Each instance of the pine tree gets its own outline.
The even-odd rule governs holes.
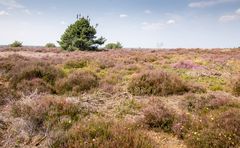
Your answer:
[[[58,42],[63,49],[66,50],[70,51],[79,50],[95,50],[97,49],[99,45],[101,45],[105,43],[106,39],[102,37],[98,38],[95,36],[97,32],[96,31],[97,24],[96,26],[91,26],[89,17],[85,18],[86,17],[81,17],[77,16],[77,20],[78,19],[75,23],[70,25],[62,36],[59,42]]]

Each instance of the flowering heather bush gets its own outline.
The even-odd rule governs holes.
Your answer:
[[[11,55],[5,58],[0,58],[0,71],[4,73],[7,73],[12,70],[15,66],[20,65],[24,67],[26,64],[27,66],[27,62],[30,61],[28,58],[15,54],[13,55]]]
[[[202,111],[212,109],[217,109],[223,106],[232,106],[237,103],[232,99],[228,97],[230,96],[225,95],[222,93],[217,94],[217,93],[215,94],[210,94],[204,95],[206,94],[201,95],[197,95],[191,94],[187,95],[185,100],[183,104],[188,110],[194,112],[198,111]]]
[[[199,131],[192,131],[188,136],[186,140],[186,142],[189,147],[200,148],[204,147],[208,148],[217,147],[239,147],[240,145],[240,110],[234,109],[224,112],[222,115],[218,116],[216,120],[212,123],[208,123],[208,127],[203,129]]]
[[[133,127],[122,124],[117,124],[108,122],[93,120],[91,120],[86,123],[80,123],[73,127],[66,133],[65,134],[55,138],[55,139],[50,146],[54,148],[63,147],[68,147],[75,148],[79,147],[90,148],[96,147],[101,148],[114,148],[112,147],[119,148],[150,148],[154,147],[154,145],[152,141],[141,133],[136,129]]]
[[[0,106],[3,105],[4,105],[12,101],[18,100],[20,97],[20,96],[16,91],[12,90],[12,89],[0,84]]]
[[[101,69],[111,68],[115,66],[115,65],[114,61],[107,59],[99,58],[97,61],[98,64]]]
[[[177,94],[182,94],[189,91],[189,90],[187,86],[181,79],[174,75],[161,71],[150,71],[142,73],[141,73],[135,76],[129,84],[128,88],[129,92],[133,94],[134,95],[154,95],[163,96]]]
[[[18,83],[19,83],[24,80],[30,80],[38,78],[43,80],[47,83],[51,85],[54,85],[57,78],[62,76],[62,72],[53,66],[46,63],[41,63],[37,62],[39,63],[34,63],[30,64],[30,63],[24,67],[19,67],[20,65],[11,70],[10,74],[11,76],[10,82],[12,87],[15,88],[17,87]]]
[[[239,140],[237,137],[230,134],[226,131],[218,128],[216,129],[212,129],[208,128],[198,132],[193,132],[187,137],[186,142],[188,147],[197,148],[221,148],[234,147],[238,147],[240,138]]]
[[[170,132],[172,131],[172,127],[176,117],[174,112],[170,110],[160,102],[155,102],[153,105],[153,103],[147,107],[144,111],[144,117],[143,121],[149,128],[156,129],[160,129],[166,132]]]
[[[173,65],[174,68],[181,69],[203,69],[205,68],[196,64],[191,61],[182,61],[180,62],[179,62]]]
[[[236,136],[238,136],[239,139],[240,140],[240,110],[238,109],[233,109],[228,111],[227,111],[220,115],[216,120],[216,126],[227,131],[232,134]],[[239,144],[240,144],[240,142],[239,140]]]
[[[81,92],[86,91],[87,91],[98,86],[99,85],[99,81],[97,76],[94,74],[90,72],[86,71],[76,71],[72,73],[66,78],[62,79],[58,81],[57,82],[56,86],[57,90],[58,93],[62,94],[67,93],[71,93],[74,95],[75,95]]]
[[[50,94],[55,93],[55,88],[43,80],[44,79],[34,78],[36,79],[28,80],[23,80],[19,83],[18,83],[16,88],[20,91],[26,95],[29,95],[36,91],[39,93],[45,93]]]
[[[194,126],[194,124],[191,117],[189,116],[191,115],[183,114],[182,115],[178,115],[172,126],[172,130],[175,135],[177,135],[178,138],[183,139],[185,138],[187,134],[191,131],[193,126]]]

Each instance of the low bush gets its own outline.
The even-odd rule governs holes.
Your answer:
[[[180,69],[186,69],[201,70],[206,68],[202,66],[196,64],[191,61],[181,61],[179,62],[174,64],[173,67],[173,68]]]
[[[35,78],[31,80],[23,80],[19,83],[18,83],[16,88],[20,91],[26,95],[29,95],[36,91],[38,93],[43,93],[52,94],[56,93],[55,88],[51,85],[46,82],[43,79]]]
[[[188,133],[192,131],[194,126],[196,126],[192,119],[190,115],[184,114],[178,116],[177,117],[174,122],[172,126],[172,131],[178,138],[183,139],[186,137]]]
[[[98,59],[97,62],[100,68],[103,69],[111,68],[115,66],[115,65],[114,61],[113,61],[109,59],[105,59],[101,58],[102,59]]]
[[[234,83],[233,81],[233,86],[232,90],[234,95],[239,96],[240,96],[240,77],[238,77],[235,81]]]
[[[207,94],[199,95],[191,94],[187,95],[183,104],[188,110],[188,111],[192,112],[207,111],[211,109],[217,109],[224,106],[234,106],[234,103],[236,106],[236,102],[232,99],[222,93],[217,93],[215,94]]]
[[[57,78],[62,76],[62,72],[53,66],[46,63],[38,62],[36,63],[32,62],[34,63],[30,63],[24,67],[19,67],[20,65],[14,67],[16,68],[12,69],[10,73],[11,77],[10,81],[11,85],[13,88],[17,88],[17,86],[21,81],[26,80],[32,80],[37,78],[42,80],[51,85],[54,85]]]
[[[22,42],[18,41],[14,41],[11,45],[10,43],[10,47],[22,47]]]
[[[79,147],[90,148],[96,147],[101,148],[113,148],[111,147],[120,148],[150,148],[154,147],[154,145],[152,141],[148,138],[142,134],[136,129],[134,127],[128,126],[121,124],[117,124],[108,122],[100,121],[91,121],[91,120],[86,123],[82,123],[78,124],[75,126],[62,136],[62,135],[58,137],[52,142],[51,147],[55,148],[62,147],[70,147],[75,148]]]
[[[160,71],[149,71],[147,72],[141,73],[135,76],[129,84],[128,87],[128,91],[134,95],[154,95],[163,96],[177,94],[182,94],[189,91],[188,87],[187,86],[181,79],[174,75],[172,75],[168,73]]]
[[[0,106],[3,105],[4,105],[10,102],[18,100],[20,97],[20,96],[16,91],[12,90],[12,89],[0,84]]]
[[[106,49],[119,49],[123,48],[123,47],[120,42],[116,42],[118,43],[110,43],[105,46]]]
[[[82,104],[71,102],[64,98],[58,98],[45,96],[35,99],[29,99],[27,98],[14,103],[11,109],[11,112],[14,117],[19,117],[30,122],[32,126],[32,130],[36,132],[47,131],[45,130],[50,130],[53,128],[67,129],[71,127],[71,126],[74,122],[84,117],[88,114],[88,110],[85,108],[80,105]]]
[[[6,74],[7,73],[11,71],[15,66],[20,65],[23,67],[25,67],[25,65],[31,60],[27,58],[17,54],[12,54],[14,55],[11,55],[5,58],[1,58],[0,61],[0,70],[1,72]],[[19,69],[19,67],[15,68],[18,69]]]
[[[229,110],[224,112],[220,115],[215,118],[217,119],[210,122],[209,120],[208,123],[208,127],[203,128],[205,129],[190,132],[188,136],[186,138],[186,142],[189,147],[198,148],[207,147],[205,148],[220,147],[239,147],[240,145],[240,110],[238,109],[231,109]]]
[[[236,109],[231,109],[233,110],[229,110],[225,112],[218,117],[215,122],[215,126],[216,126],[227,131],[233,135],[235,135],[239,137],[240,140],[240,137],[240,110]],[[240,143],[240,142],[239,140],[239,145]]]
[[[144,111],[144,116],[143,123],[149,127],[149,128],[154,129],[160,129],[164,131],[165,132],[170,132],[172,131],[172,127],[174,122],[176,118],[175,114],[174,112],[170,110],[166,107],[160,102],[155,102],[155,103],[148,106]]]
[[[68,69],[77,68],[75,69],[79,68],[83,68],[87,66],[89,62],[87,59],[80,59],[78,60],[71,60],[66,62],[64,66],[64,68]]]
[[[47,48],[55,48],[57,46],[53,43],[48,43],[44,46]]]
[[[188,137],[186,140],[187,145],[188,147],[197,148],[218,148],[233,147],[237,147],[238,143],[239,143],[238,138],[234,136],[229,134],[227,131],[220,129],[211,129],[207,128],[199,132],[192,132]]]
[[[57,82],[56,86],[57,90],[57,92],[61,94],[68,93],[75,95],[76,95],[81,92],[86,91],[87,91],[98,86],[99,85],[99,81],[97,76],[91,72],[85,71],[76,71],[72,73],[68,75],[69,76],[65,78],[58,81]]]

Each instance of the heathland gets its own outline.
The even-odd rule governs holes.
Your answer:
[[[63,51],[58,48],[34,48],[24,47],[14,48],[2,47],[0,51],[0,147],[73,147],[127,148],[166,147],[194,147],[199,148],[206,147],[240,147],[240,49],[179,49],[165,50],[127,49],[96,51],[77,51],[71,52]]]

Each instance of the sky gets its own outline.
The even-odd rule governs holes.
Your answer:
[[[120,41],[124,47],[135,48],[228,48],[240,46],[240,0],[0,0],[0,45],[6,45],[16,40],[22,41],[24,45],[44,45],[49,42],[57,43],[63,33],[68,26],[76,21],[76,15],[89,16],[93,25],[98,24],[97,32],[97,36],[102,36],[106,38],[108,43]]]

